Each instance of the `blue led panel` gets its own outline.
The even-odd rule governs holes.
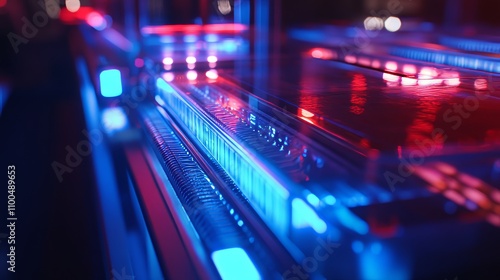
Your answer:
[[[261,279],[260,275],[254,264],[246,252],[241,248],[231,248],[215,251],[211,256],[214,263],[220,275],[223,280],[254,280]]]
[[[238,184],[241,190],[258,211],[259,215],[280,235],[285,236],[289,228],[289,191],[267,172],[247,154],[243,153],[241,148],[234,149],[231,145],[238,147],[238,143],[234,142],[223,137],[212,129],[207,129],[207,124],[200,115],[179,96],[171,85],[161,78],[158,78],[156,84],[161,93],[158,97],[162,100],[159,103],[167,104],[180,118],[194,134],[194,135],[212,154],[219,163]],[[319,227],[315,224],[317,229],[321,230],[321,224]],[[235,169],[235,165],[238,165],[238,169]]]
[[[119,70],[115,69],[107,69],[109,70],[105,70],[100,73],[100,79],[101,95],[105,97],[116,97],[121,95],[123,91],[122,87],[121,74]]]
[[[434,50],[410,47],[401,47],[397,46],[391,48],[389,53],[393,55],[411,59],[436,63],[458,67],[496,73],[500,73],[500,59],[492,57],[483,56],[474,54],[467,54],[442,51],[438,52]]]
[[[469,51],[481,52],[494,53],[500,53],[500,43],[496,42],[492,42],[481,40],[461,38],[449,37],[445,36],[440,39],[441,44],[454,48]]]

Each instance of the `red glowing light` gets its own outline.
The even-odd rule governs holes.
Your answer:
[[[413,75],[417,73],[417,69],[415,65],[407,64],[403,66],[403,71],[404,73],[409,75]]]
[[[366,94],[367,86],[366,79],[363,75],[359,74],[354,74],[353,79],[351,83],[351,89],[352,89],[350,101],[351,103],[350,110],[353,114],[360,115],[364,112],[367,99],[366,98]]]
[[[357,62],[357,58],[355,56],[351,55],[347,55],[345,58],[345,61],[348,63],[353,64]]]
[[[480,90],[484,90],[488,89],[488,81],[485,79],[479,78],[481,79],[477,79],[474,81],[474,85],[475,89]]]
[[[359,58],[359,64],[364,66],[368,67],[372,64],[371,63],[370,59],[366,58]]]
[[[305,117],[299,117],[309,123],[313,124],[315,123],[311,120]]]
[[[393,61],[389,61],[387,62],[386,62],[385,66],[386,70],[392,71],[396,71],[398,67],[397,63]]]
[[[420,71],[419,75],[418,76],[418,84],[423,86],[430,85],[438,85],[442,83],[442,79],[437,79],[435,78],[439,75],[436,68],[428,67],[423,67]]]
[[[365,138],[364,138],[360,140],[360,145],[364,148],[369,149],[371,147],[370,142],[371,141]]]
[[[353,79],[351,83],[351,87],[353,91],[363,91],[367,90],[367,85],[365,76],[364,76],[360,74],[354,74]]]
[[[208,33],[236,33],[244,31],[248,29],[246,25],[240,24],[231,24],[227,23],[225,24],[218,24],[196,25],[192,24],[178,25],[147,26],[142,28],[141,32],[146,35],[163,35],[175,33],[190,33],[188,34],[205,32]]]
[[[375,59],[372,63],[372,67],[375,68],[380,68],[381,66],[380,61],[376,60]]]
[[[306,118],[310,118],[314,117],[314,113],[311,112],[304,109],[299,109],[299,111],[300,115]]]
[[[97,30],[102,30],[106,28],[107,24],[106,20],[105,19],[100,13],[94,11],[90,13],[89,13],[86,18],[86,22],[91,26]]]
[[[144,65],[144,60],[141,58],[136,58],[134,62],[135,66],[139,68],[143,67]]]
[[[81,6],[76,12],[71,12],[67,9],[65,7],[61,9],[59,16],[60,20],[65,23],[70,24],[76,24],[81,22],[82,21],[86,21],[89,14],[96,12],[93,8],[85,6]]]
[[[459,86],[461,82],[460,79],[460,75],[458,72],[454,71],[447,71],[443,74],[445,86],[446,85],[451,86]]]
[[[336,57],[336,53],[330,50],[321,48],[316,48],[312,50],[311,51],[311,56],[315,58],[328,60],[326,59],[332,59]]]
[[[312,56],[312,57],[321,59],[323,56],[323,52],[321,50],[317,49],[313,50],[311,54]]]
[[[388,73],[383,73],[383,80],[385,80],[387,82],[395,83],[399,82],[400,77],[396,75]]]

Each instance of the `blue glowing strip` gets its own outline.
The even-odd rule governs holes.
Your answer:
[[[121,74],[119,70],[115,69],[109,69],[101,72],[99,76],[100,76],[100,81],[101,95],[105,97],[116,97],[121,95],[123,91],[122,86]]]
[[[500,73],[500,59],[486,58],[479,55],[463,54],[447,52],[440,52],[429,50],[405,47],[391,47],[390,54],[402,57],[423,61],[431,62],[464,68],[485,71],[489,72]]]
[[[238,23],[249,26],[250,22],[250,1],[235,1],[234,4],[234,23]]]
[[[261,279],[260,275],[254,264],[246,252],[241,248],[231,248],[215,251],[212,255],[212,259],[220,275],[223,280],[256,280]]]
[[[129,248],[123,245],[129,243],[125,234],[127,232],[121,206],[120,196],[118,191],[118,187],[114,173],[113,163],[110,152],[107,146],[101,143],[104,139],[102,133],[99,128],[99,109],[94,89],[91,86],[90,78],[84,61],[81,58],[77,60],[77,67],[82,79],[81,95],[83,108],[87,127],[93,140],[93,146],[92,159],[97,182],[100,204],[102,211],[102,216],[106,238],[106,245],[108,245],[111,264],[112,269],[120,268],[118,270],[124,269],[128,272],[133,272],[130,259]]]
[[[3,86],[0,85],[0,115],[1,115],[3,108],[5,105],[5,104],[7,101],[9,94],[8,90]]]
[[[311,30],[297,29],[293,29],[288,32],[289,37],[294,39],[315,43],[324,43],[325,41],[325,32],[320,30]]]
[[[165,91],[167,93],[172,93],[176,92],[174,90],[165,80],[158,78],[156,82],[156,86],[163,91]]]
[[[168,105],[196,136],[199,141],[203,144],[212,155],[234,180],[251,203],[256,209],[267,224],[279,234],[284,236],[288,233],[290,220],[289,201],[289,192],[271,175],[267,171],[266,167],[259,165],[253,156],[246,152],[239,144],[224,136],[214,128],[191,106],[166,82],[162,79],[158,77],[157,84],[158,88],[162,94],[164,103]]]
[[[484,41],[472,39],[468,39],[449,37],[445,36],[440,39],[440,43],[447,46],[458,49],[469,51],[483,52],[492,53],[500,53],[500,43]]]

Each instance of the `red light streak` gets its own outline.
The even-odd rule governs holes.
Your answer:
[[[231,24],[227,23],[225,24],[218,24],[196,25],[193,24],[177,25],[146,26],[141,29],[142,34],[149,35],[164,35],[176,33],[189,33],[189,34],[205,32],[206,33],[238,33],[246,30],[249,28],[245,25],[241,24]]]
[[[326,60],[333,59],[337,57],[336,53],[330,50],[322,48],[313,48],[310,53],[312,57]]]

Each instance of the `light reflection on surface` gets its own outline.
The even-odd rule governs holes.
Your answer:
[[[434,163],[415,167],[416,174],[429,183],[430,190],[437,193],[441,193],[447,198],[455,203],[464,207],[471,211],[475,211],[486,219],[491,224],[500,228],[500,190],[493,187],[478,178],[466,173],[460,171],[452,165],[442,162]]]
[[[397,62],[393,61],[388,61],[387,63],[386,61],[385,67],[387,71],[396,71],[398,69],[398,65]]]
[[[423,86],[441,84],[442,80],[441,79],[437,79],[438,73],[436,68],[428,67],[423,67],[420,71],[418,77],[419,79],[418,84]]]
[[[367,88],[366,79],[363,75],[359,74],[354,74],[351,84],[352,89],[350,103],[351,101],[350,111],[356,115],[360,115],[364,112],[365,108],[367,94],[366,93]]]
[[[192,70],[191,70],[187,72],[186,75],[187,79],[191,81],[193,81],[197,79],[198,75],[196,71]]]
[[[474,84],[475,89],[480,90],[484,90],[488,89],[488,82],[487,80],[482,78],[477,78],[479,79],[475,79]]]
[[[213,69],[206,71],[206,77],[212,80],[214,80],[218,78],[218,74],[217,70]]]
[[[441,102],[446,102],[447,97],[442,96],[438,97],[432,94],[428,94],[424,92],[417,91],[413,93],[420,97],[415,100],[417,111],[411,124],[407,128],[406,145],[410,147],[415,147],[426,141],[432,141],[435,150],[440,150],[444,143],[433,137],[433,131],[435,127],[435,123],[437,118],[437,114],[441,106]]]
[[[460,85],[461,81],[460,80],[460,75],[458,72],[454,71],[446,71],[443,75],[444,77],[444,81],[445,85],[452,86],[456,86]]]
[[[311,118],[314,117],[314,113],[308,111],[304,109],[299,109],[299,114],[303,117],[307,118]]]

